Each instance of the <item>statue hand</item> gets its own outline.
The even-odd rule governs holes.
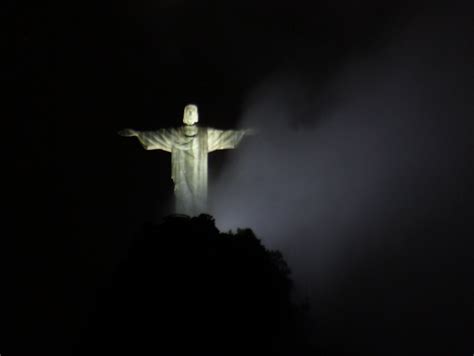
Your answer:
[[[135,130],[131,129],[122,129],[124,130],[120,130],[118,133],[120,136],[129,137],[137,136],[138,134]]]

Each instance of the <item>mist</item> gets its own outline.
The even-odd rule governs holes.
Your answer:
[[[335,287],[345,278],[348,271],[373,252],[400,248],[406,232],[444,218],[467,199],[465,193],[470,191],[472,160],[473,68],[466,55],[472,44],[465,35],[469,21],[458,12],[454,14],[425,14],[408,23],[401,32],[388,34],[384,43],[364,53],[356,53],[339,66],[329,80],[317,81],[326,68],[298,69],[297,63],[270,75],[250,92],[245,102],[239,127],[257,129],[259,134],[248,138],[228,156],[224,171],[211,181],[212,212],[219,227],[225,230],[248,226],[270,247],[282,250],[302,291]]]

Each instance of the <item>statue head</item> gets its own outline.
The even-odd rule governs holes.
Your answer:
[[[189,126],[191,125],[195,125],[198,121],[198,110],[196,105],[190,104],[185,106],[184,111],[183,122],[184,124]]]

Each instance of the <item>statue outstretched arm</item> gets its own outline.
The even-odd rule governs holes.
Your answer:
[[[208,151],[211,152],[216,150],[231,149],[236,148],[245,135],[253,135],[257,132],[253,129],[245,130],[223,130],[208,128]]]
[[[132,129],[125,129],[118,131],[119,136],[128,137],[138,136],[138,132]]]
[[[245,135],[248,136],[253,136],[258,134],[258,130],[251,128],[249,129],[245,129],[244,132],[245,130]]]
[[[136,136],[142,145],[146,150],[153,150],[158,149],[170,152],[172,148],[173,144],[173,139],[174,135],[171,129],[162,129],[154,131],[141,131],[130,129],[125,129],[118,132],[119,135],[126,137],[134,137]]]

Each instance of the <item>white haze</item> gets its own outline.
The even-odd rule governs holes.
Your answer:
[[[248,96],[240,124],[242,128],[257,128],[259,134],[249,138],[229,156],[225,171],[212,182],[213,213],[220,228],[225,230],[249,226],[268,247],[282,249],[299,283],[326,283],[329,288],[368,245],[386,244],[376,232],[379,226],[403,224],[405,217],[419,217],[420,221],[452,193],[452,171],[466,169],[468,162],[463,161],[462,155],[472,137],[472,126],[467,126],[466,112],[473,112],[468,93],[464,92],[466,81],[472,79],[472,70],[462,52],[469,43],[462,37],[464,22],[452,27],[453,21],[441,16],[426,16],[387,41],[386,45],[370,54],[353,59],[344,65],[330,81],[323,86],[310,74],[302,73],[294,68],[285,69],[268,78]]]

